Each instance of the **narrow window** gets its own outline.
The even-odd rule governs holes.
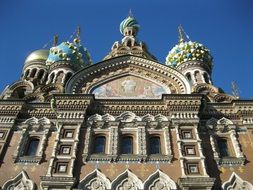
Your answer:
[[[187,73],[186,76],[188,80],[192,83],[192,81],[191,74],[189,73]]]
[[[205,82],[208,84],[209,84],[209,78],[207,74],[208,73],[204,73],[204,76],[203,74]]]
[[[121,147],[121,153],[124,154],[132,154],[133,152],[133,138],[130,136],[125,136],[122,138]]]
[[[160,141],[160,137],[154,136],[149,139],[150,150],[150,154],[160,154],[161,152]]]
[[[94,149],[94,153],[98,153],[96,154],[101,153],[105,153],[105,144],[106,140],[104,136],[97,136],[96,138],[95,136]]]
[[[219,139],[218,142],[218,146],[220,154],[220,157],[228,157],[229,155],[227,143],[227,140],[225,139]]]
[[[27,149],[26,154],[24,155],[29,156],[35,156],[37,152],[38,144],[39,146],[39,139],[33,138],[32,138],[29,143]]]

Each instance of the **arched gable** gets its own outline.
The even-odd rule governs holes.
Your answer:
[[[191,87],[189,82],[183,74],[176,70],[170,67],[161,64],[157,62],[134,56],[127,55],[125,56],[118,57],[108,60],[106,60],[83,69],[73,75],[67,83],[65,88],[67,93],[82,93],[87,94],[94,93],[98,92],[99,87],[103,88],[107,85],[109,86],[108,91],[115,89],[119,94],[119,88],[125,90],[125,95],[132,94],[131,98],[153,98],[164,93],[181,94],[191,94]],[[121,98],[125,96],[120,94],[122,96],[113,96],[111,97]],[[138,97],[135,97],[138,93],[142,94]],[[133,92],[133,89],[137,90],[139,92]],[[110,97],[108,94],[106,98]],[[154,95],[148,95],[149,93]]]
[[[85,177],[84,179],[80,181],[80,183],[78,187],[79,189],[88,190],[94,189],[103,190],[107,190],[111,189],[111,183],[109,179],[102,173],[97,169],[96,169]]]
[[[6,190],[19,189],[34,190],[35,188],[35,186],[32,180],[31,181],[25,171],[21,171],[15,178],[9,180],[3,185],[3,189]]]
[[[222,189],[225,190],[233,190],[238,189],[253,190],[253,185],[247,181],[245,181],[238,176],[234,171],[228,181],[224,182],[223,186],[222,184]]]
[[[168,176],[166,174],[159,170],[158,169],[155,173],[151,174],[148,178],[144,183],[144,189],[147,190],[177,190],[177,186],[175,182]]]
[[[112,189],[117,190],[125,189],[134,190],[141,190],[143,189],[143,185],[141,180],[134,174],[129,170],[127,168],[127,170],[118,176],[112,183]]]

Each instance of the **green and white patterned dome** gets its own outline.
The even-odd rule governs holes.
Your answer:
[[[189,61],[199,61],[210,65],[211,67],[212,65],[212,59],[213,59],[210,53],[209,49],[208,49],[200,43],[196,42],[188,41],[181,39],[179,43],[174,47],[171,50],[166,58],[166,62],[165,64],[172,67],[177,67],[182,64]]]
[[[125,35],[124,32],[125,29],[129,27],[133,27],[136,31],[137,33],[138,31],[140,27],[140,26],[135,18],[131,15],[129,16],[122,21],[120,25],[120,30],[121,34]]]
[[[166,58],[166,65],[174,67],[176,67],[188,61],[200,61],[211,65],[212,63],[212,57],[209,50],[204,46],[201,44],[197,42],[188,41],[186,42],[180,42],[179,44],[172,48],[172,50],[171,50]]]

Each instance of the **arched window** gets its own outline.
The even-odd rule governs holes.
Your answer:
[[[187,73],[186,76],[188,80],[192,83],[192,81],[191,74],[189,73]]]
[[[39,70],[37,78],[40,79],[41,79],[44,74],[44,70]]]
[[[133,152],[133,138],[130,136],[123,136],[121,144],[121,153],[124,154],[132,154]]]
[[[219,139],[218,138],[218,143],[217,141],[220,154],[220,157],[228,157],[229,155],[228,147],[227,142],[227,140],[223,138]]]
[[[203,74],[205,82],[209,84],[209,78],[207,74],[208,73],[204,73],[204,76]]]
[[[161,152],[161,150],[160,137],[156,136],[152,136],[151,138],[150,136],[149,143],[150,150],[149,148],[150,154],[160,154]]]
[[[95,136],[94,145],[94,150],[93,152],[98,154],[99,153],[105,153],[105,148],[106,138],[103,136],[97,136],[96,138]]]
[[[30,72],[29,68],[28,70],[25,71],[25,73],[24,78],[27,78]]]
[[[31,138],[28,144],[27,151],[26,149],[26,154],[24,155],[29,156],[35,156],[37,152],[37,150],[39,143],[39,139],[37,138]]]
[[[66,83],[70,78],[72,75],[72,73],[68,72],[66,75],[64,83],[65,85]]]
[[[32,77],[32,79],[35,75],[37,71],[37,69],[33,69],[31,72],[30,77]]]

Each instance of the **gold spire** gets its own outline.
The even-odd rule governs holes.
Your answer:
[[[78,24],[77,29],[76,35],[78,39],[79,37],[80,39],[81,29],[81,28]]]
[[[179,37],[178,35],[179,39],[179,43],[182,43],[186,41],[190,41],[190,38],[189,37],[185,32],[182,26],[183,25],[179,25],[178,29]]]
[[[129,17],[133,18],[133,14],[131,9],[129,9],[128,17]]]
[[[232,81],[231,85],[232,91],[233,96],[237,98],[238,100],[240,98],[238,85],[237,84],[235,81]]]
[[[80,41],[81,29],[79,25],[78,24],[77,29],[75,32],[76,37],[75,38],[73,41],[73,42],[78,43],[80,43]],[[70,37],[72,38],[74,34]]]
[[[56,35],[58,34],[54,35],[53,42],[53,46],[57,46],[58,42],[58,35]]]
[[[179,37],[178,35],[179,39],[179,43],[181,43],[185,42],[184,37],[184,33],[183,29],[181,25],[179,25],[178,29]]]

